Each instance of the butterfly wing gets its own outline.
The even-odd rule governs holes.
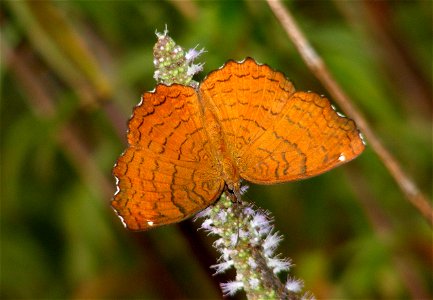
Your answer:
[[[243,62],[229,61],[223,68],[211,73],[200,86],[201,96],[218,117],[225,134],[225,139],[242,178],[255,183],[270,184],[306,178],[322,173],[354,158],[362,152],[365,147],[353,121],[347,118],[341,117],[333,110],[328,100],[313,93],[296,92],[291,82],[278,72],[265,65],[259,65],[250,57]]]
[[[203,127],[203,122],[197,94],[193,88],[179,85],[166,86],[158,85],[155,91],[144,94],[141,102],[135,109],[132,117],[129,122],[128,140],[129,146],[118,160],[112,172],[117,179],[118,190],[111,202],[112,206],[128,228],[132,230],[145,230],[151,227],[180,221],[205,208],[216,200],[221,193],[224,184],[209,150],[209,145]]]

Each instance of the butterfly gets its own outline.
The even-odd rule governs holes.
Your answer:
[[[168,85],[158,84],[154,91],[144,93],[140,102],[135,108],[128,125],[128,147],[118,160],[113,170],[118,189],[111,204],[127,228],[134,230],[145,230],[162,225],[181,221],[208,207],[218,199],[225,188],[240,199],[241,180],[259,184],[274,184],[303,179],[318,175],[353,159],[363,152],[365,145],[354,121],[337,113],[326,98],[312,92],[296,91],[292,83],[281,73],[250,58],[238,62],[231,60],[219,69],[211,72],[197,88],[176,84]]]

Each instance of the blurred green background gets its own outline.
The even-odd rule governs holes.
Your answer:
[[[110,170],[125,147],[127,121],[142,92],[154,88],[152,50],[156,41],[155,30],[162,32],[167,23],[171,38],[186,49],[199,45],[208,51],[198,60],[206,64],[197,81],[229,59],[239,60],[249,56],[284,72],[300,90],[311,90],[328,95],[303,62],[264,1],[1,1],[1,104],[1,244],[0,295],[2,299],[87,299],[172,299],[222,299],[218,283],[234,279],[234,272],[213,277],[209,265],[216,263],[217,255],[211,246],[213,239],[196,230],[200,222],[187,221],[141,233],[133,233],[126,231],[109,206],[110,199],[116,188]],[[419,213],[409,204],[370,147],[355,161],[316,178],[275,186],[252,186],[246,197],[272,213],[277,229],[286,237],[278,250],[295,264],[291,274],[304,280],[306,288],[319,298],[334,299],[411,299],[432,298],[432,242],[431,229]],[[431,200],[432,168],[432,1],[291,1],[285,3],[333,74],[371,124],[376,133],[422,190]]]

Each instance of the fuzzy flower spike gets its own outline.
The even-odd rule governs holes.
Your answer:
[[[191,78],[199,72],[203,70],[204,63],[194,64],[194,60],[198,58],[204,51],[204,49],[196,50],[197,46],[185,52],[183,48],[175,43],[173,39],[168,36],[167,26],[163,33],[156,32],[158,40],[153,49],[154,63],[155,68],[154,79],[159,83],[170,85],[174,83],[186,85],[189,85],[195,88],[199,85]]]
[[[292,262],[288,259],[281,259],[275,251],[282,238],[274,229],[268,212],[254,208],[246,202],[242,201],[233,202],[224,193],[217,203],[198,214],[196,218],[204,218],[201,229],[210,234],[218,237],[213,245],[221,255],[217,264],[211,266],[217,275],[233,267],[237,270],[236,280],[221,284],[223,295],[232,295],[243,289],[247,295],[248,299],[314,299],[311,295],[302,293],[302,280],[288,278],[286,283],[282,283],[277,275],[281,272],[289,272]]]

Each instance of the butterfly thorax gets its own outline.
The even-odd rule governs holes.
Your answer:
[[[216,117],[214,112],[209,109],[205,109],[204,116],[204,126],[207,134],[209,138],[212,153],[215,160],[215,165],[219,170],[222,178],[225,182],[230,190],[234,191],[234,190],[239,188],[240,177],[239,174],[238,169],[235,163],[227,145],[225,136],[220,123]]]

